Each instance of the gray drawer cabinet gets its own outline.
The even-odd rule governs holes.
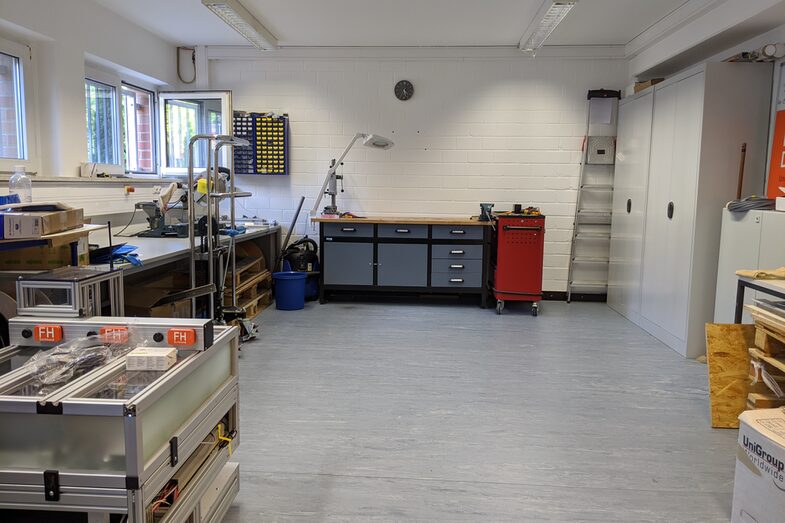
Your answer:
[[[323,284],[328,285],[345,285],[372,286],[374,281],[374,248],[373,243],[335,242],[324,242],[322,249],[322,258],[331,262],[323,265]]]
[[[481,240],[483,237],[483,233],[484,227],[479,225],[467,226],[439,225],[433,225],[432,237],[436,239],[455,240],[459,241],[472,240]]]
[[[428,280],[428,244],[406,244],[382,243],[378,245],[377,282],[378,286],[409,287],[426,287]]]
[[[369,238],[373,238],[374,234],[374,225],[365,223],[359,224],[353,224],[328,223],[324,225],[324,235],[332,237],[346,237]]]
[[[486,307],[489,294],[488,281],[492,232],[490,227],[473,223],[454,225],[436,219],[432,224],[420,219],[410,224],[403,219],[373,221],[371,217],[361,221],[320,221],[320,302],[324,304],[329,296],[342,293],[360,294],[389,293],[417,295],[438,294],[479,295],[482,307]]]
[[[378,236],[381,238],[422,239],[428,239],[428,225],[412,224],[413,225],[402,224],[378,224]]]

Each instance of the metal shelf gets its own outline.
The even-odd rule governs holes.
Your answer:
[[[605,184],[585,184],[580,187],[585,190],[609,191],[613,191],[613,185]]]
[[[568,284],[574,288],[607,288],[607,282],[603,281],[572,281]]]
[[[588,232],[581,232],[575,235],[575,239],[601,239],[610,240],[610,233]]]
[[[576,263],[599,264],[605,264],[609,263],[609,258],[603,257],[595,257],[577,256],[572,258],[572,261]]]

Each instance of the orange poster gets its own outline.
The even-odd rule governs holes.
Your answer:
[[[785,110],[779,110],[776,114],[775,126],[769,170],[769,176],[767,194],[767,198],[773,198],[785,196]]]

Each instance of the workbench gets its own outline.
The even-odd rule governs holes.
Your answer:
[[[745,297],[745,290],[748,288],[757,291],[785,300],[785,280],[765,280],[742,277],[738,277],[736,300],[734,318],[734,323],[738,324],[742,323],[743,312]]]
[[[366,294],[385,293],[425,295],[479,295],[483,309],[487,306],[490,254],[492,235],[491,223],[463,217],[437,217],[385,216],[357,218],[317,217],[311,220],[319,224],[321,261],[320,286],[320,303],[326,302],[330,295],[341,293]]]
[[[122,267],[126,276],[142,272],[165,265],[184,260],[189,258],[190,248],[188,238],[157,238],[133,236],[131,235],[148,228],[145,224],[131,225],[122,235],[112,234],[112,245],[124,243],[138,247],[135,252],[142,262],[142,266],[135,266],[128,263],[116,264],[115,267]],[[280,225],[259,227],[249,226],[246,232],[234,237],[237,244],[247,241],[256,241],[264,254],[268,267],[272,267],[275,262],[280,250]],[[108,235],[104,234],[95,234],[90,237],[90,243],[104,247],[109,245]],[[228,245],[230,240],[229,236],[220,236],[221,245]],[[196,241],[198,249],[199,237]]]

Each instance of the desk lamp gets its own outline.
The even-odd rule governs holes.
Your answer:
[[[337,180],[342,179],[342,175],[336,174],[338,168],[351,149],[358,140],[362,140],[362,145],[367,147],[385,150],[392,148],[394,144],[390,139],[374,134],[357,133],[350,142],[337,161],[333,159],[330,167],[314,206],[310,213],[312,217],[317,214],[319,206],[324,195],[329,194],[331,199],[331,204],[324,207],[323,214],[338,214],[336,202],[337,190]]]

